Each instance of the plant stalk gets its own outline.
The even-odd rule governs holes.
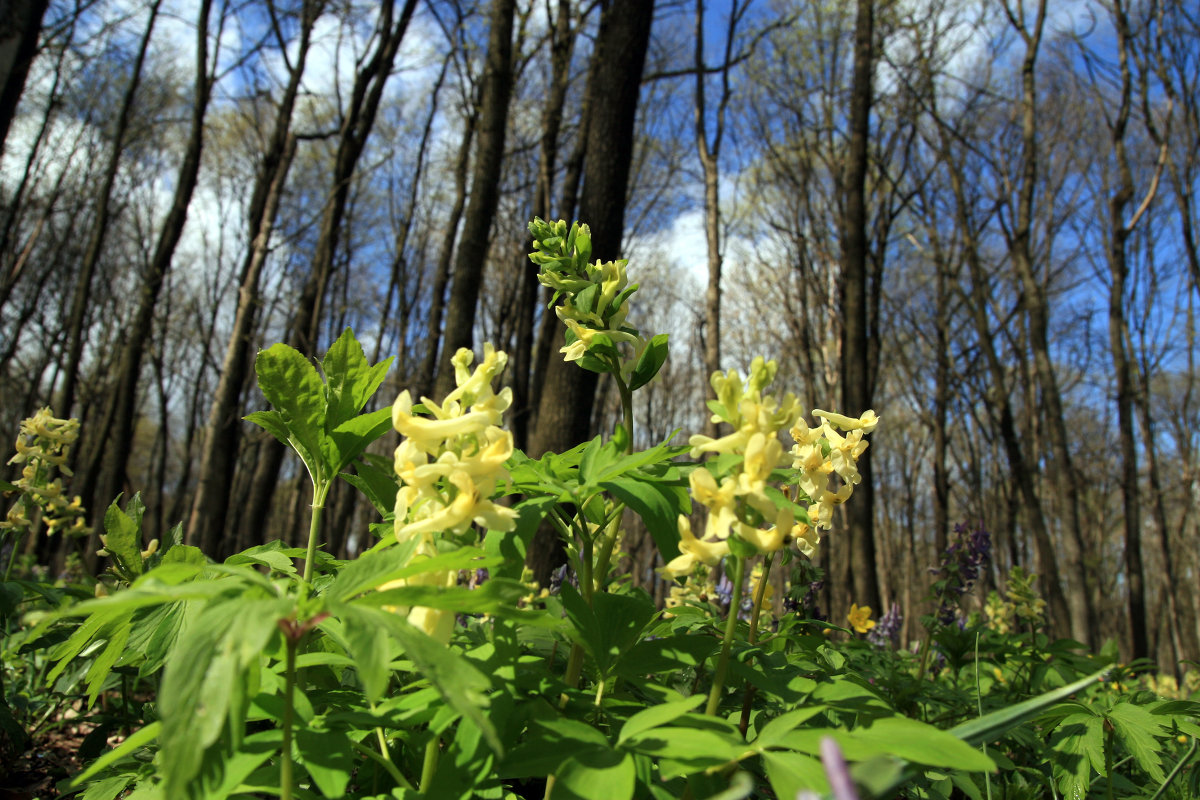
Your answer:
[[[285,691],[282,724],[282,732],[283,736],[280,772],[281,786],[280,800],[292,800],[293,784],[293,771],[292,748],[294,713],[294,692],[296,681],[296,659],[297,641],[291,636],[285,635],[286,646]]]
[[[320,530],[321,520],[326,500],[331,485],[328,481],[314,484],[314,496],[310,521],[310,527],[303,573],[303,581],[307,584],[311,582]]]
[[[428,797],[428,790],[436,771],[440,752],[440,738],[435,735],[426,745],[423,762],[420,783],[420,791]]]
[[[757,642],[758,634],[758,625],[765,597],[771,568],[773,564],[775,553],[768,553],[764,559],[762,575],[756,590],[751,616],[748,642],[751,646]],[[739,725],[740,732],[744,740],[748,731],[751,708],[756,689],[752,684],[747,684],[745,692]]]
[[[705,714],[715,716],[719,708],[724,685],[728,674],[729,659],[733,640],[735,636],[739,609],[742,597],[745,573],[745,561],[740,557],[731,554],[734,569],[733,587],[723,640],[715,671]]]

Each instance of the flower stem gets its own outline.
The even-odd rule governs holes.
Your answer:
[[[758,625],[766,593],[767,584],[775,553],[768,553],[764,559],[762,573],[755,594],[749,629],[748,642],[751,646],[757,641]],[[739,727],[741,733],[744,739],[748,730],[752,702],[757,689],[752,684],[748,684],[745,691]]]
[[[736,629],[743,590],[745,573],[745,562],[741,557],[730,555],[733,566],[733,586],[722,645],[714,673],[713,679],[705,714],[715,716],[718,710],[728,671],[730,653]]]
[[[280,800],[291,800],[293,788],[293,773],[292,746],[294,714],[294,692],[296,680],[296,658],[297,642],[292,636],[285,636],[286,648],[285,689],[282,723],[282,751],[280,772],[281,786]]]
[[[303,572],[303,579],[305,583],[311,582],[322,517],[326,499],[330,488],[331,483],[326,481],[314,484],[314,496],[310,521],[310,527]]]
[[[437,767],[440,750],[440,738],[435,735],[427,744],[425,750],[420,783],[420,791],[428,797],[428,791]]]

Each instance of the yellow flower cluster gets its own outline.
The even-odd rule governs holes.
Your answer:
[[[9,511],[5,520],[0,522],[0,530],[10,530],[19,533],[32,527],[33,521],[29,515],[33,508],[39,508],[49,533],[61,531],[77,535],[89,532],[84,523],[85,512],[80,496],[70,499],[64,494],[61,477],[50,478],[56,469],[63,477],[73,474],[66,465],[70,446],[78,439],[79,423],[77,419],[60,419],[53,416],[48,408],[42,408],[33,416],[23,421],[15,444],[16,454],[9,460],[8,464],[24,464],[21,475],[15,485],[23,497]]]
[[[777,363],[756,357],[745,380],[734,370],[714,373],[711,380],[718,399],[711,403],[714,422],[727,422],[734,430],[720,439],[696,434],[689,439],[693,459],[707,453],[740,457],[730,473],[718,480],[708,468],[696,468],[689,476],[692,497],[709,511],[703,535],[694,534],[687,516],[678,517],[681,554],[660,570],[667,578],[688,575],[699,562],[713,567],[730,552],[731,536],[743,541],[760,554],[775,552],[793,541],[809,557],[815,556],[821,530],[832,526],[832,506],[848,499],[860,477],[855,465],[867,445],[862,436],[875,428],[879,418],[870,410],[857,419],[819,410],[813,412],[823,423],[812,429],[802,420],[800,404],[792,393],[780,396],[766,393],[777,372]],[[790,505],[776,502],[769,493],[772,471],[789,466],[798,471],[798,488],[808,499],[807,520],[797,520]],[[796,445],[786,452],[778,434],[788,429]],[[828,489],[829,476],[836,473],[844,483],[836,492]]]
[[[474,522],[494,530],[510,531],[515,525],[515,511],[495,504],[490,498],[507,474],[504,464],[513,452],[512,434],[500,427],[504,410],[512,403],[511,388],[494,393],[491,383],[506,367],[507,355],[486,344],[482,362],[470,371],[474,353],[464,347],[453,356],[457,387],[439,404],[424,396],[420,401],[430,416],[416,416],[410,392],[402,392],[393,406],[393,426],[404,438],[395,452],[394,468],[400,482],[395,505],[395,536],[400,543],[417,539],[415,557],[431,557],[437,553],[436,536],[453,533],[462,535]],[[396,610],[407,615],[408,621],[442,641],[448,641],[453,627],[453,612],[415,607]],[[411,584],[453,587],[457,581],[457,571],[432,571],[381,586],[380,590]]]

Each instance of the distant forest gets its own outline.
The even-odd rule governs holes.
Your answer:
[[[301,463],[243,416],[266,406],[253,374],[256,351],[281,341],[317,358],[350,326],[373,361],[395,357],[383,394],[440,397],[453,385],[452,353],[489,342],[509,354],[510,424],[518,446],[534,457],[612,429],[621,411],[614,387],[560,358],[563,333],[528,258],[530,218],[589,223],[598,259],[627,258],[637,292],[629,321],[646,333],[671,333],[671,357],[659,380],[636,394],[640,444],[711,430],[708,376],[764,356],[779,360],[778,386],[812,407],[882,418],[859,467],[865,480],[823,544],[821,606],[842,621],[851,604],[904,608],[908,638],[929,611],[930,572],[958,524],[987,529],[995,545],[981,588],[997,588],[1015,565],[1036,573],[1053,632],[1095,646],[1116,637],[1124,657],[1150,657],[1165,665],[1200,657],[1200,353],[1194,307],[1200,296],[1200,7],[1190,0],[338,0],[9,0],[0,13],[0,434],[7,449],[23,420],[42,407],[82,421],[68,489],[91,512],[91,538],[31,538],[24,563],[49,572],[97,569],[99,518],[117,495],[143,494],[148,538],[182,522],[184,539],[215,556],[274,539],[303,542],[310,498]],[[328,551],[343,558],[370,547],[377,514],[349,484],[337,486],[326,504]],[[633,581],[663,596],[652,543],[630,540],[624,564]]]

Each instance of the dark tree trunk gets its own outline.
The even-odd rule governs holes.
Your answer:
[[[112,139],[111,151],[97,193],[93,222],[73,293],[67,324],[67,347],[63,386],[55,406],[62,417],[70,417],[74,405],[83,346],[86,313],[91,299],[93,276],[101,256],[110,221],[110,203],[125,144],[125,137],[141,77],[143,65],[162,0],[157,0],[151,5],[149,18],[136,55],[128,85],[123,96]]]
[[[385,85],[391,73],[395,57],[416,7],[416,0],[406,0],[399,18],[393,21],[392,4],[384,3],[378,25],[379,37],[377,48],[356,75],[340,133],[330,193],[323,211],[311,270],[302,288],[291,324],[290,345],[309,356],[315,355],[324,299],[333,271],[354,172],[372,129]],[[255,542],[262,534],[270,509],[284,453],[283,445],[272,439],[264,445],[262,454],[257,462],[240,535],[243,541]]]
[[[249,205],[249,243],[240,272],[237,309],[207,424],[207,435],[202,453],[197,488],[186,529],[185,541],[199,545],[203,551],[215,556],[224,534],[234,468],[242,430],[240,415],[241,399],[251,371],[254,328],[260,303],[259,281],[269,253],[270,241],[287,176],[296,150],[296,141],[291,129],[291,120],[308,53],[312,28],[321,10],[322,3],[311,0],[303,5],[297,52],[275,118],[274,126],[259,168]]]
[[[591,227],[594,259],[606,260],[618,258],[624,226],[628,178],[632,159],[634,123],[654,9],[654,0],[613,0],[602,13],[588,89],[590,108],[579,219]],[[550,450],[560,452],[588,438],[598,375],[554,357],[553,351],[546,370],[537,416],[537,427],[530,432],[529,454],[536,457]],[[563,559],[561,543],[553,532],[542,530],[534,541],[528,559],[536,581],[546,586],[550,573]],[[562,327],[558,329],[552,351],[563,345]]]
[[[457,250],[435,392],[438,398],[453,390],[456,375],[450,360],[458,349],[472,346],[476,307],[489,247],[490,231],[497,207],[509,106],[513,82],[512,39],[515,0],[493,0],[488,50],[482,86],[482,103],[479,116],[477,145],[470,197]]]
[[[198,17],[197,64],[194,104],[188,139],[172,203],[142,284],[133,318],[128,327],[119,362],[114,394],[112,427],[108,431],[104,475],[99,494],[91,498],[90,508],[95,519],[121,491],[126,481],[126,471],[132,443],[142,361],[148,341],[152,333],[153,315],[186,221],[188,208],[197,183],[203,146],[204,121],[210,99],[215,69],[210,71],[208,61],[209,19],[213,0],[202,0]],[[90,542],[85,557],[90,568],[95,563],[95,542]]]
[[[849,113],[850,137],[842,181],[844,215],[842,220],[841,303],[843,320],[842,393],[843,413],[855,416],[870,408],[872,400],[868,337],[868,292],[867,213],[865,187],[868,164],[873,73],[874,27],[873,0],[858,0],[855,34],[854,71]],[[862,478],[847,509],[851,555],[851,575],[855,603],[881,609],[877,576],[874,522],[874,491],[871,466],[871,452],[869,448],[858,461],[858,468]]]
[[[36,54],[42,21],[50,0],[12,0],[0,7],[0,154],[2,154],[8,131],[16,112],[30,66]]]

